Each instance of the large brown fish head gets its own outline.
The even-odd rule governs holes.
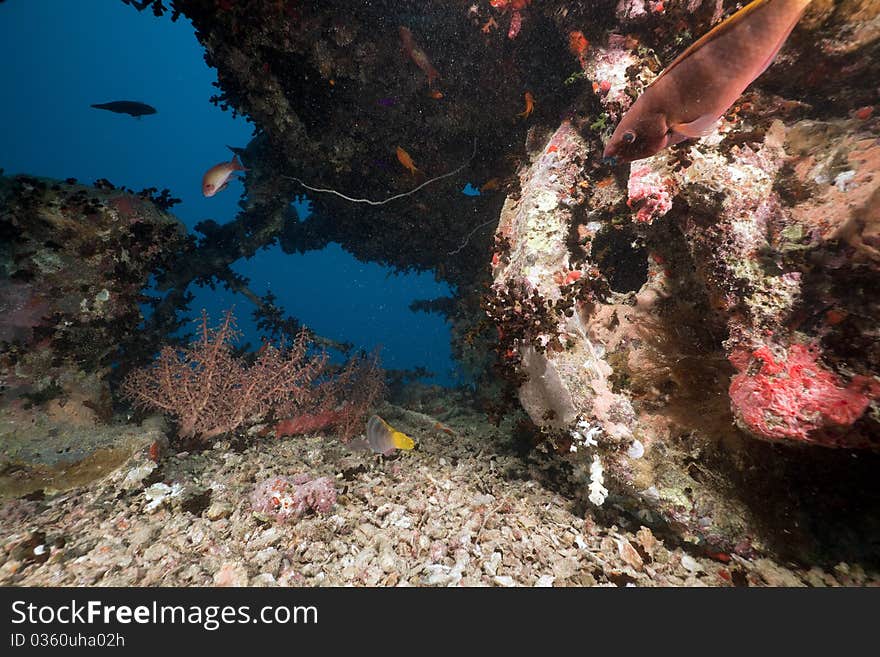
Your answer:
[[[647,113],[639,110],[638,101],[623,117],[605,147],[602,158],[613,163],[628,162],[648,157],[658,152],[669,145],[669,135],[665,116],[661,113]]]

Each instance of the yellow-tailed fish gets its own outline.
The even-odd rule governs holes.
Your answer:
[[[366,431],[366,440],[352,441],[353,448],[369,449],[374,452],[388,456],[397,449],[412,450],[415,444],[412,438],[394,428],[377,415],[372,415],[367,422]]]
[[[812,0],[755,0],[711,30],[677,57],[641,95],[621,120],[604,150],[605,158],[623,162],[645,158],[685,139],[699,137],[707,133],[742,93],[770,64]]]

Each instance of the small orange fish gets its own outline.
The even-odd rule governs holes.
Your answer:
[[[673,61],[636,100],[620,121],[604,150],[604,158],[624,162],[645,158],[688,138],[697,138],[707,133],[753,81],[769,66],[812,0],[753,0],[694,43]]]
[[[501,178],[496,177],[489,180],[480,187],[480,192],[485,192],[498,190],[501,185]]]
[[[455,432],[450,428],[446,426],[439,422],[435,422],[434,429],[442,431],[449,435],[455,435]]]
[[[707,551],[705,555],[710,558],[725,564],[730,563],[731,557],[728,553],[724,552],[716,551]]]
[[[525,103],[525,110],[517,115],[522,118],[526,118],[533,112],[534,108],[534,99],[531,93],[527,91],[524,95]]]
[[[508,9],[515,11],[521,10],[527,7],[531,2],[531,0],[490,0],[490,5],[494,8],[504,11]]]
[[[414,175],[419,171],[416,167],[410,155],[402,148],[399,145],[396,149],[396,155],[398,160],[405,168],[409,170],[412,175]]]
[[[210,168],[204,175],[202,183],[202,192],[205,197],[211,197],[228,186],[228,182],[233,173],[237,171],[246,171],[248,170],[239,163],[237,155],[234,155],[231,161],[218,164]]]
[[[440,91],[436,89],[432,89],[434,90],[429,91],[428,96],[433,99],[438,100],[443,98],[444,94]]]

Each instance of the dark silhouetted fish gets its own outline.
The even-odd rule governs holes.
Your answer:
[[[118,113],[123,113],[128,114],[134,117],[139,118],[144,115],[154,114],[158,111],[151,106],[137,101],[114,101],[112,102],[97,104],[92,104],[91,107],[110,111]]]

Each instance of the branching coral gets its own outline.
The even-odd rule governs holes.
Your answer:
[[[131,373],[123,383],[123,394],[141,408],[158,410],[175,418],[179,424],[179,434],[183,437],[207,440],[236,429],[249,419],[261,419],[279,405],[304,405],[314,397],[316,389],[310,384],[324,369],[325,357],[309,356],[306,335],[301,332],[290,346],[265,345],[251,365],[234,355],[232,345],[237,333],[232,312],[227,312],[219,328],[209,329],[207,314],[203,312],[200,322],[199,338],[184,349],[165,347],[152,365]]]
[[[385,395],[384,373],[379,366],[378,355],[360,356],[353,358],[334,376],[328,376],[314,387],[312,394],[306,399],[292,399],[275,410],[277,416],[285,418],[274,427],[276,436],[304,434],[333,427],[338,438],[346,442],[361,433],[368,415],[374,407]]]

